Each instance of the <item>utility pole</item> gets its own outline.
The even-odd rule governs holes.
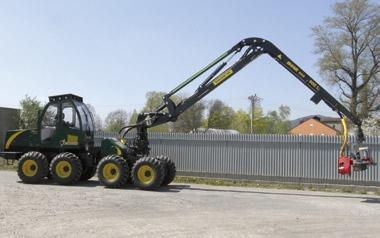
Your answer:
[[[249,99],[251,103],[251,122],[250,129],[252,135],[253,132],[253,128],[254,112],[255,104],[259,103],[262,99],[255,94],[256,95],[252,95],[248,97],[248,101]]]

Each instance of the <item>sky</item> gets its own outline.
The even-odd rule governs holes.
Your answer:
[[[0,107],[18,107],[21,99],[26,95],[32,96],[46,103],[50,95],[70,93],[82,96],[85,102],[92,104],[103,119],[112,110],[123,109],[131,113],[134,109],[141,110],[145,102],[145,96],[148,91],[160,91],[169,92],[188,77],[207,64],[241,40],[248,37],[260,37],[271,41],[284,52],[305,71],[335,96],[339,96],[337,91],[323,81],[317,68],[318,55],[314,54],[314,41],[311,28],[322,23],[324,18],[332,14],[331,6],[335,1],[295,0],[282,1],[278,0],[261,1],[257,0],[215,1],[209,0],[177,1],[173,0],[149,1],[98,1],[94,0],[38,1],[0,0]],[[322,101],[318,106],[310,101],[312,93],[287,71],[269,56],[265,55],[260,57],[207,96],[205,100],[220,99],[235,109],[249,109],[248,95],[256,94],[262,98],[261,105],[265,111],[275,110],[281,105],[288,105],[291,109],[291,119],[313,114],[336,116]],[[201,79],[180,92],[190,96]]]

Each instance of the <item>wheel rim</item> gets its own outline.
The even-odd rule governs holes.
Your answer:
[[[120,170],[117,164],[113,163],[107,163],[103,168],[102,173],[104,178],[109,182],[113,182],[117,181],[120,176]]]
[[[70,176],[72,172],[72,165],[67,161],[59,161],[56,166],[55,169],[57,176],[61,178],[66,178]]]
[[[154,170],[151,166],[147,165],[143,165],[138,169],[137,174],[139,181],[143,183],[144,184],[149,184],[154,181],[155,177],[156,174]]]
[[[36,175],[38,170],[38,166],[36,162],[37,161],[31,160],[29,159],[24,162],[22,166],[22,171],[25,176],[32,177]]]

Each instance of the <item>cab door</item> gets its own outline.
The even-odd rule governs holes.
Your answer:
[[[57,129],[58,129],[60,125],[60,121],[59,117],[60,113],[60,108],[59,103],[51,103],[46,106],[40,118],[40,121],[39,126],[40,124],[39,130],[41,145],[46,148],[56,147],[59,142],[58,143],[57,134]]]
[[[77,110],[73,103],[70,101],[62,102],[61,107],[61,118],[60,125],[57,130],[57,134],[61,148],[65,150],[66,149],[79,149],[80,145],[82,144],[83,138],[81,119]]]

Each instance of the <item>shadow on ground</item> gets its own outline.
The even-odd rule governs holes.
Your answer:
[[[111,188],[107,188],[100,184],[99,181],[95,180],[81,181],[78,182],[73,185],[60,185],[54,182],[53,180],[49,179],[45,179],[40,182],[41,183],[35,184],[26,184],[27,187],[28,186],[47,186],[45,185],[54,186],[65,186],[86,187],[96,187],[101,186],[99,187],[104,187],[104,189],[113,189]],[[170,185],[161,187],[157,190],[151,191],[152,192],[179,192],[183,189],[192,187],[189,185]],[[121,188],[117,188],[117,189],[122,190],[138,190],[138,188],[132,184],[127,184],[126,186]],[[25,184],[21,181],[17,181],[17,183],[21,184]]]

